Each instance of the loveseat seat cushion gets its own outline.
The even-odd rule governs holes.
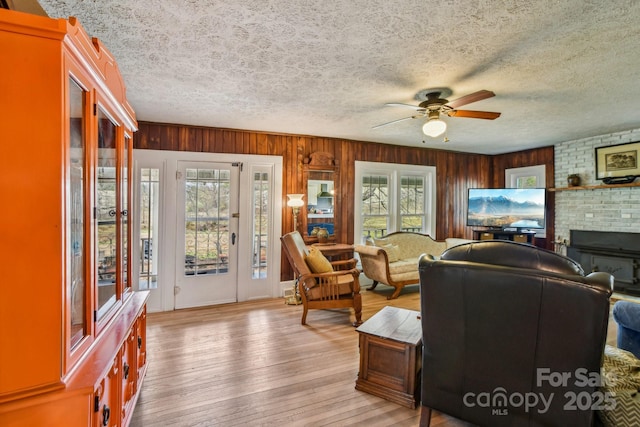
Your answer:
[[[417,272],[418,266],[418,258],[413,258],[409,259],[400,260],[389,263],[389,272],[392,277],[399,274],[410,272]]]

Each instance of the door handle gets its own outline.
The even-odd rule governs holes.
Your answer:
[[[236,233],[234,233],[236,232],[232,233],[231,239],[232,245],[235,245],[236,237]]]

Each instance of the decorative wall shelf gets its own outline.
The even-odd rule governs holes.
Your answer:
[[[548,188],[549,191],[553,191],[557,192],[562,191],[582,190],[603,189],[611,188],[630,187],[640,187],[640,182],[632,182],[634,183],[620,184],[613,184],[609,185],[603,184],[599,185],[579,186],[572,187],[552,188]]]

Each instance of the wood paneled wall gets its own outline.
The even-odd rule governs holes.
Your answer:
[[[306,192],[303,180],[302,161],[312,153],[319,151],[332,153],[339,168],[340,178],[339,194],[349,194],[353,192],[355,175],[354,170],[356,160],[363,161],[435,166],[437,171],[437,222],[435,239],[450,237],[473,238],[472,228],[466,226],[466,201],[468,188],[490,188],[504,185],[504,169],[542,164],[547,165],[547,183],[553,184],[553,146],[544,148],[494,156],[464,153],[417,147],[409,147],[331,138],[270,133],[143,122],[139,122],[139,131],[134,134],[134,148],[146,149],[239,154],[272,155],[283,157],[283,206],[286,206],[286,194]],[[352,197],[343,197],[340,201],[336,215],[336,241],[352,242],[354,234],[353,225],[354,201]],[[287,231],[293,229],[293,220],[291,210],[287,208],[283,214],[282,230]],[[282,280],[291,278],[291,270],[283,255]],[[553,224],[551,213],[546,222]]]
[[[543,147],[543,148],[528,150],[493,156],[492,159],[493,166],[492,187],[497,188],[505,186],[505,169],[538,165],[545,164],[545,179],[546,187],[550,188],[554,186],[555,179],[554,160],[554,150],[553,146]],[[553,249],[553,237],[555,233],[554,225],[555,221],[555,192],[548,191],[546,197],[546,204],[547,208],[546,215],[546,240],[536,239],[536,245],[548,249]]]

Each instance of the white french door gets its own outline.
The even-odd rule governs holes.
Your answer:
[[[231,163],[179,161],[177,171],[175,275],[175,309],[233,302],[237,301],[238,287],[238,235],[239,167]]]

